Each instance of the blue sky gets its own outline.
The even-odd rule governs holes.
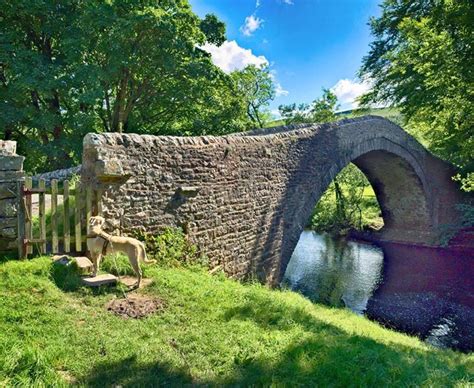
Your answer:
[[[379,15],[378,0],[190,0],[193,10],[201,17],[208,13],[213,13],[226,23],[228,41],[219,48],[209,46],[208,49],[213,55],[214,62],[226,71],[241,68],[247,64],[268,62],[274,75],[278,93],[270,108],[275,111],[280,104],[310,102],[321,95],[322,87],[333,88],[339,98],[342,109],[349,109],[354,106],[353,99],[367,89],[367,85],[359,82],[356,77],[363,56],[367,53],[371,39],[369,28],[367,24],[370,17]]]

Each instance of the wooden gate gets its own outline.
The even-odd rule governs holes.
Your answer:
[[[26,258],[34,252],[39,254],[74,253],[84,253],[86,249],[86,225],[92,215],[101,214],[101,204],[91,187],[84,188],[73,185],[67,180],[60,182],[54,179],[48,184],[44,179],[40,179],[35,186],[31,177],[26,177],[24,181],[18,181],[17,191],[19,200],[18,207],[18,253],[20,258]],[[33,202],[33,195],[37,201]]]

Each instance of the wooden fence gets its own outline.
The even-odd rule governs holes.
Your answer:
[[[45,179],[40,179],[35,188],[31,177],[27,177],[24,181],[18,181],[17,189],[19,194],[18,213],[18,252],[20,258],[25,258],[35,250],[40,254],[72,253],[70,252],[83,253],[86,249],[86,226],[91,216],[102,213],[101,204],[96,193],[90,187],[84,188],[71,187],[69,180],[61,182],[54,179],[47,185]],[[34,213],[32,197],[36,193],[38,197],[38,208]],[[63,200],[61,204],[57,203],[59,199]]]

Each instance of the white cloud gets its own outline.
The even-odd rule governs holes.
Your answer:
[[[279,110],[277,109],[272,109],[270,112],[273,117],[273,119],[275,119],[276,120],[281,118],[281,114]]]
[[[358,107],[358,103],[356,100],[358,97],[367,92],[371,88],[370,83],[365,81],[359,82],[353,80],[345,79],[340,79],[330,90],[336,95],[338,99],[341,104],[341,108],[345,108],[346,109],[350,108],[354,109]]]
[[[285,96],[287,96],[289,93],[289,91],[285,90],[281,85],[279,82],[275,82],[275,91],[276,97]]]
[[[246,17],[245,20],[244,25],[240,26],[240,31],[246,36],[251,36],[255,31],[261,27],[264,20],[259,18],[253,14],[251,15]]]
[[[236,41],[225,41],[220,47],[212,44],[207,43],[203,46],[201,48],[211,54],[213,63],[227,73],[229,73],[235,70],[240,70],[249,65],[263,66],[269,64],[268,60],[263,56],[255,56],[250,49],[246,49],[239,46]]]
[[[255,8],[256,8],[260,7],[261,3],[261,0],[256,0],[256,4]]]
[[[289,91],[285,90],[282,86],[277,80],[277,71],[274,69],[273,68],[270,72],[270,77],[272,78],[275,88],[275,93],[276,97],[285,96],[289,95]]]
[[[294,5],[294,4],[293,0],[282,0],[283,2],[284,3],[290,5]]]

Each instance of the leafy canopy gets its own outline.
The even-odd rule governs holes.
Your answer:
[[[313,101],[311,105],[304,103],[297,105],[295,103],[287,105],[280,105],[279,110],[281,115],[284,120],[286,125],[301,123],[324,123],[334,121],[336,120],[336,111],[339,105],[338,104],[336,95],[329,89],[323,89],[323,94],[320,98]]]
[[[474,8],[471,0],[385,0],[382,5],[382,16],[371,20],[371,29],[374,36],[370,51],[363,61],[361,76],[373,82],[373,89],[362,98],[362,102],[365,106],[376,103],[383,103],[399,107],[407,120],[409,129],[424,140],[433,152],[457,165],[465,173],[473,172],[474,164]]]
[[[225,39],[225,25],[213,15],[207,15],[202,21],[193,13],[187,0],[151,0],[135,1],[127,0],[59,2],[55,0],[5,0],[0,10],[0,126],[3,138],[18,140],[19,152],[28,155],[25,168],[31,172],[66,167],[80,161],[83,136],[88,132],[121,131],[157,134],[221,134],[245,129],[248,122],[245,104],[232,78],[213,65],[209,54],[199,48],[207,42],[220,45]]]
[[[253,125],[263,128],[265,123],[268,118],[264,110],[275,97],[275,88],[272,75],[268,66],[260,66],[250,65],[240,71],[236,71],[231,74],[238,91],[243,98],[246,107],[247,117]]]

